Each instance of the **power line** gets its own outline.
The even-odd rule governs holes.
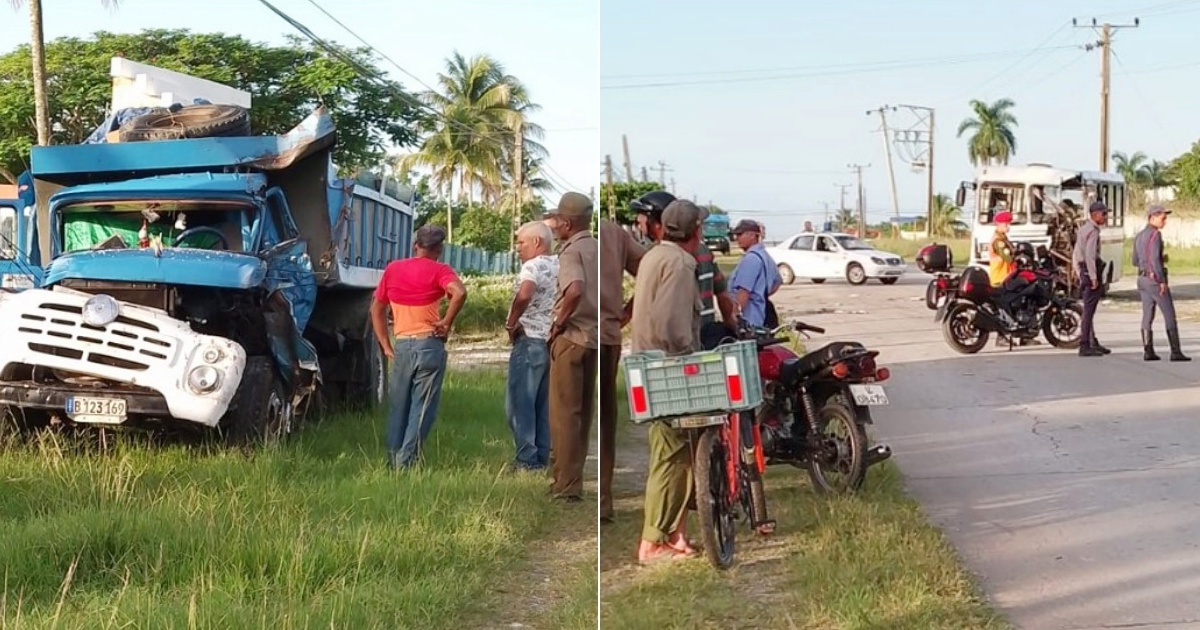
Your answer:
[[[441,112],[400,88],[396,83],[387,79],[376,69],[365,66],[343,50],[320,37],[306,26],[273,5],[267,0],[258,1],[327,52],[345,63],[355,70],[363,77],[392,92],[409,103],[432,114],[445,124],[462,132],[474,134],[476,130],[446,116]],[[322,8],[313,0],[307,0],[355,37],[372,51],[390,62],[406,74],[412,77],[427,88],[429,87],[339,21]],[[572,187],[562,187],[560,182],[556,184],[548,174],[544,173],[548,182],[564,191]],[[549,164],[542,164],[549,171],[555,172]]]
[[[1072,24],[1068,21],[1064,21],[1062,24],[1034,48],[1024,55],[1020,57],[1013,63],[1007,66],[970,90],[963,93],[963,96],[968,96],[979,92],[999,78],[1019,66],[1037,52],[1044,50],[1048,45],[1052,41],[1061,33],[1067,30]]]
[[[996,60],[1029,53],[1028,49],[1002,52],[980,53],[947,57],[875,62],[848,67],[824,66],[824,70],[815,67],[813,72],[793,74],[778,74],[766,76],[685,81],[675,81],[610,85],[601,85],[601,90],[642,89],[648,88],[737,83],[744,83],[854,74],[918,68],[939,65],[957,64]],[[1040,49],[1044,52],[1074,48],[1074,46],[1061,46]]]

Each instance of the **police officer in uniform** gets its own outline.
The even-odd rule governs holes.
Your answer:
[[[1089,219],[1079,227],[1072,256],[1072,262],[1077,272],[1080,282],[1083,311],[1081,325],[1081,338],[1079,355],[1086,357],[1100,357],[1112,352],[1099,344],[1094,332],[1094,317],[1103,293],[1103,285],[1100,275],[1103,270],[1103,263],[1100,259],[1100,228],[1107,222],[1108,208],[1102,201],[1095,201],[1089,208]]]
[[[1132,263],[1138,269],[1137,286],[1142,302],[1141,334],[1145,361],[1157,361],[1161,359],[1154,351],[1152,328],[1156,308],[1162,312],[1171,352],[1169,357],[1170,361],[1191,361],[1182,353],[1173,299],[1169,286],[1161,230],[1171,212],[1160,206],[1150,206],[1147,215],[1147,226],[1136,235],[1133,244]]]

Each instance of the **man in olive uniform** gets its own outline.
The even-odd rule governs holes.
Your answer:
[[[670,355],[684,355],[698,350],[700,299],[695,277],[697,264],[691,253],[700,237],[701,210],[687,200],[677,200],[670,203],[661,216],[664,241],[647,251],[640,263],[636,280],[632,322],[631,351],[636,352],[658,350]],[[638,550],[639,562],[644,564],[659,560],[681,558],[697,553],[685,536],[685,518],[692,493],[691,478],[691,449],[685,432],[673,428],[665,422],[652,422],[648,434],[650,454],[644,501],[644,522]]]
[[[1142,302],[1141,334],[1145,361],[1157,361],[1161,359],[1154,351],[1152,328],[1156,308],[1162,312],[1171,351],[1169,359],[1173,361],[1191,361],[1182,353],[1172,295],[1170,291],[1161,231],[1170,212],[1161,206],[1156,205],[1149,208],[1147,216],[1147,226],[1136,235],[1133,244],[1132,263],[1138,269],[1137,286]]]
[[[1103,269],[1100,257],[1100,229],[1107,221],[1108,208],[1102,201],[1095,201],[1089,208],[1089,219],[1079,227],[1072,255],[1072,263],[1076,269],[1080,282],[1083,311],[1081,325],[1081,338],[1079,355],[1085,357],[1096,357],[1103,356],[1112,352],[1099,344],[1094,331],[1094,319],[1103,291],[1100,273]]]

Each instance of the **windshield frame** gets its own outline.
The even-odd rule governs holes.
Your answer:
[[[140,215],[139,210],[77,212],[72,210],[84,207],[135,205],[145,207],[157,204],[167,206],[185,206],[191,204],[201,205],[210,210],[225,209],[229,212],[236,212],[239,217],[240,229],[244,234],[249,227],[250,243],[257,242],[262,222],[258,208],[252,200],[240,197],[219,197],[193,196],[174,198],[151,197],[143,198],[122,196],[65,200],[54,206],[51,213],[52,248],[56,256],[91,251],[92,249],[65,251],[66,216],[91,214],[106,215]],[[160,210],[159,223],[169,222],[172,214],[194,212],[199,210]],[[248,253],[244,239],[237,250],[230,253]],[[136,243],[129,243],[129,249],[137,249]]]

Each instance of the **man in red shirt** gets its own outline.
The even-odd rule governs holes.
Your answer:
[[[414,241],[415,257],[391,262],[385,269],[370,309],[374,333],[384,353],[392,362],[386,444],[391,468],[406,468],[418,462],[421,445],[427,437],[436,418],[446,364],[445,340],[466,299],[467,291],[454,270],[448,265],[439,262],[446,234],[444,228],[428,225],[417,230]],[[394,345],[389,338],[386,319],[390,310],[393,322]],[[448,295],[449,303],[444,316],[440,313],[441,300]]]

